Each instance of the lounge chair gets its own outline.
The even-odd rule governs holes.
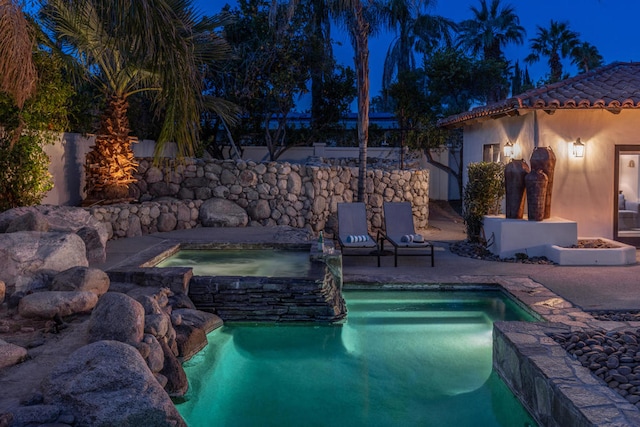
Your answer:
[[[380,252],[376,240],[369,234],[368,229],[365,203],[337,203],[338,219],[338,242],[343,256],[362,256],[377,255],[378,268],[380,265]],[[368,251],[363,254],[362,249],[367,249],[372,250],[375,252]]]
[[[431,266],[434,267],[434,245],[415,232],[411,202],[385,202],[383,205],[384,212],[385,232],[380,238],[380,252],[384,251],[384,240],[390,241],[394,248],[394,266],[397,267],[398,249],[405,249],[401,255],[412,256],[427,256],[431,257]]]

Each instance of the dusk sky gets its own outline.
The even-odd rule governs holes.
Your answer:
[[[513,5],[520,19],[520,23],[526,30],[525,42],[522,46],[510,45],[504,50],[507,58],[513,61],[519,60],[522,67],[524,57],[529,54],[529,39],[537,36],[537,26],[548,27],[550,20],[567,21],[570,29],[579,33],[579,39],[596,46],[604,58],[605,64],[616,61],[640,61],[640,36],[638,20],[640,19],[640,0],[516,0],[504,1],[500,3]],[[387,49],[394,34],[385,34],[370,39],[370,60],[371,96],[378,95],[381,88],[382,68]],[[457,22],[472,18],[471,5],[479,6],[479,0],[439,0],[429,13],[447,17]],[[353,67],[353,53],[348,37],[336,28],[331,36],[343,46],[336,46],[334,51],[340,62]],[[204,14],[213,14],[221,10],[222,6],[228,3],[235,6],[235,1],[227,0],[196,0],[196,4]],[[549,72],[545,57],[540,62],[528,67],[534,83]],[[563,62],[566,70],[575,75],[576,71],[567,60]]]

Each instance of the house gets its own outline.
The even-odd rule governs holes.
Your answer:
[[[524,159],[528,164],[534,147],[551,147],[556,157],[551,212],[551,216],[577,222],[578,237],[604,237],[640,246],[640,92],[640,63],[616,62],[560,82],[533,89],[508,99],[439,120],[439,126],[449,128],[463,128],[464,164],[482,161],[500,161],[507,163],[512,159]]]

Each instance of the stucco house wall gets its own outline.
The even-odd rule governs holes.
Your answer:
[[[554,176],[551,215],[578,222],[578,235],[582,237],[600,237],[613,238],[614,204],[618,199],[614,194],[615,145],[638,145],[640,150],[640,135],[638,127],[640,120],[640,110],[623,110],[617,114],[602,110],[558,110],[553,115],[537,109],[518,116],[490,120],[466,126],[464,132],[464,164],[482,161],[483,145],[500,143],[502,149],[508,140],[516,146],[514,158],[523,158],[530,164],[531,153],[536,146],[553,148],[557,161]],[[585,145],[585,157],[577,158],[572,156],[572,144],[578,137]],[[465,172],[465,185],[468,179]]]
[[[461,128],[463,132],[464,152],[463,164],[482,161],[484,153],[495,153],[497,148],[502,152],[507,141],[515,145],[513,158],[526,160],[529,164],[534,147],[551,147],[557,158],[554,176],[551,216],[576,221],[578,226],[578,237],[601,237],[632,241],[640,248],[640,235],[637,231],[637,203],[640,198],[640,133],[640,62],[615,62],[559,82],[539,87],[497,102],[439,120],[438,125],[447,129]],[[578,137],[585,146],[584,157],[573,157],[573,144]],[[614,193],[619,185],[628,203],[620,211],[624,216],[618,215],[618,195]],[[613,230],[619,219],[623,219],[621,228],[626,234],[620,235],[620,230]],[[465,169],[462,182],[469,182]],[[485,144],[492,144],[491,149],[483,150]]]

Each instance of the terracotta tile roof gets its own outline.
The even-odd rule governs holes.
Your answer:
[[[447,117],[438,121],[438,127],[458,127],[471,120],[480,121],[507,115],[517,115],[519,110],[595,109],[606,109],[615,112],[625,109],[635,109],[640,108],[640,62],[616,62],[559,82],[532,89],[521,94],[499,102],[476,108],[470,111]]]

